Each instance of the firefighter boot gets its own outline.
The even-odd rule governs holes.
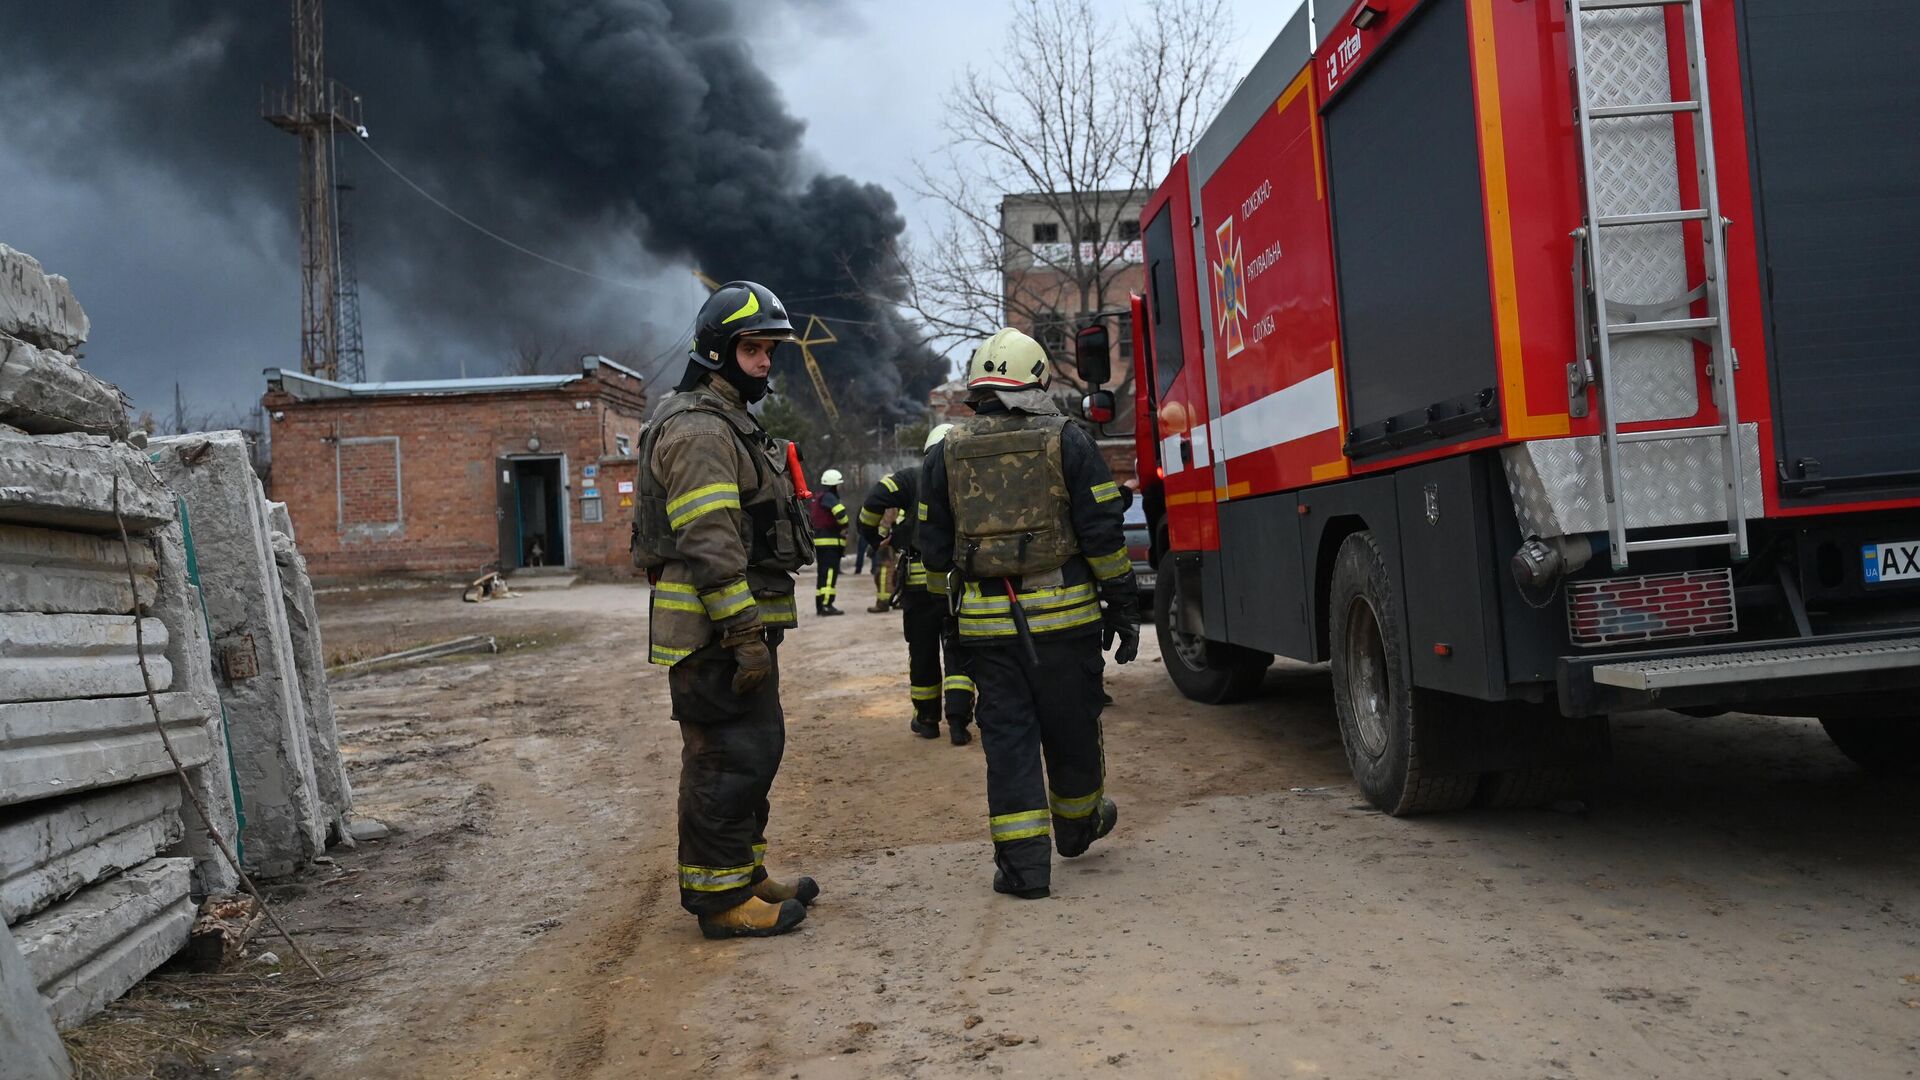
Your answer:
[[[743,903],[719,913],[699,916],[700,929],[706,938],[719,940],[737,937],[769,937],[783,934],[793,929],[805,918],[806,908],[798,899],[786,900],[776,905],[767,902],[756,896],[750,896]]]
[[[950,744],[957,746],[964,746],[970,744],[972,737],[970,729],[972,718],[969,714],[951,718],[948,720]]]
[[[910,729],[915,735],[928,739],[938,739],[940,719],[937,709],[930,712],[924,709],[916,708],[915,714],[910,724]]]
[[[996,866],[992,889],[997,893],[1014,896],[1023,899],[1038,899],[1050,897],[1050,888],[1046,885],[1027,885],[1008,875],[1005,868]]]
[[[1116,825],[1118,816],[1117,805],[1113,800],[1103,797],[1099,801],[1092,815],[1091,830],[1085,831],[1056,828],[1055,833],[1055,844],[1062,857],[1073,858],[1085,853],[1093,843],[1110,834]]]
[[[811,877],[802,876],[797,878],[790,884],[779,882],[769,876],[754,884],[752,891],[754,897],[771,904],[779,904],[789,900],[797,900],[803,905],[810,907],[819,894],[818,884]]]

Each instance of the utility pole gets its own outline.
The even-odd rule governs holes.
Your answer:
[[[359,97],[325,75],[323,0],[292,0],[294,78],[291,87],[263,96],[263,117],[275,127],[299,137],[299,228],[302,281],[301,328],[301,372],[335,380],[341,378],[338,239],[335,192],[331,179],[333,136],[342,133],[364,138]]]
[[[338,363],[341,380],[350,383],[365,382],[366,376],[357,277],[356,257],[351,215],[347,212],[346,194],[356,189],[346,178],[344,166],[337,169],[335,214],[337,247],[337,309],[339,325]]]

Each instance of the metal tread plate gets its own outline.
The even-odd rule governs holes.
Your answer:
[[[1695,655],[1600,664],[1592,668],[1591,677],[1597,683],[1632,690],[1644,691],[1814,676],[1839,675],[1920,666],[1920,636],[1877,641],[1800,645],[1726,654]]]

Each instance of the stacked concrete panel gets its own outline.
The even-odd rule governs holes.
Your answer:
[[[0,924],[0,1080],[69,1080],[72,1074],[70,1061],[28,967],[7,927]]]
[[[188,508],[218,680],[245,816],[245,863],[249,872],[266,878],[290,874],[324,851],[328,823],[318,789],[308,724],[281,577],[274,553],[266,500],[251,465],[247,444],[239,432],[215,432],[155,440],[152,458],[165,484],[181,495]]]
[[[351,790],[339,749],[337,724],[327,679],[325,655],[314,592],[306,561],[296,548],[292,525],[284,503],[268,503],[268,520],[297,669],[302,702],[308,725],[308,738],[322,816],[327,825],[329,843],[353,843],[347,826],[351,808]]]
[[[78,1024],[185,944],[196,894],[231,891],[238,881],[217,857],[202,820],[188,808],[174,761],[222,834],[238,834],[227,749],[201,600],[192,583],[176,495],[164,486],[145,452],[132,445],[119,390],[83,371],[72,358],[89,326],[64,279],[47,275],[33,259],[0,245],[0,920],[9,926],[0,955],[5,1022],[0,1024],[0,1057],[8,1066],[33,1060],[31,1009],[19,999],[22,984],[38,991],[34,1006],[62,1026]]]

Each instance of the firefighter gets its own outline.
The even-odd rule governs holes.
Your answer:
[[[773,936],[797,926],[819,890],[810,877],[779,883],[764,868],[770,791],[782,757],[785,736],[776,653],[786,630],[797,625],[793,574],[811,559],[805,512],[788,473],[788,446],[765,432],[746,407],[766,394],[774,347],[796,336],[781,301],[761,284],[734,280],[716,290],[698,313],[692,354],[674,394],[662,401],[638,448],[633,557],[651,580],[650,661],[667,667],[672,712],[684,739],[679,794],[679,882],[682,907],[697,916],[705,937]]]
[[[976,690],[962,663],[952,634],[947,632],[948,614],[945,590],[930,590],[930,577],[915,548],[914,533],[917,511],[920,467],[916,465],[890,474],[873,487],[864,502],[858,518],[861,534],[877,544],[882,521],[889,510],[897,511],[897,519],[886,543],[905,557],[905,577],[898,594],[909,655],[909,686],[913,715],[908,728],[915,734],[928,739],[939,738],[943,702],[950,743],[959,747],[970,743]],[[943,439],[951,424],[933,427],[923,445],[929,451]]]
[[[959,639],[979,695],[976,714],[987,761],[988,808],[995,863],[994,891],[1028,899],[1049,895],[1052,845],[1064,858],[1078,857],[1117,823],[1117,805],[1105,795],[1101,726],[1103,648],[1114,646],[1117,664],[1134,660],[1140,639],[1138,601],[1124,537],[1120,493],[1090,436],[1063,416],[1046,391],[1050,366],[1044,349],[1026,333],[1002,328],[971,356],[968,374],[969,402],[977,414],[959,422],[925,458],[915,542],[928,573],[948,572]]]
[[[810,509],[810,520],[817,563],[816,615],[837,616],[846,613],[835,605],[840,567],[844,556],[849,516],[837,490],[844,479],[839,469],[828,468],[820,476],[821,491],[816,493]]]

